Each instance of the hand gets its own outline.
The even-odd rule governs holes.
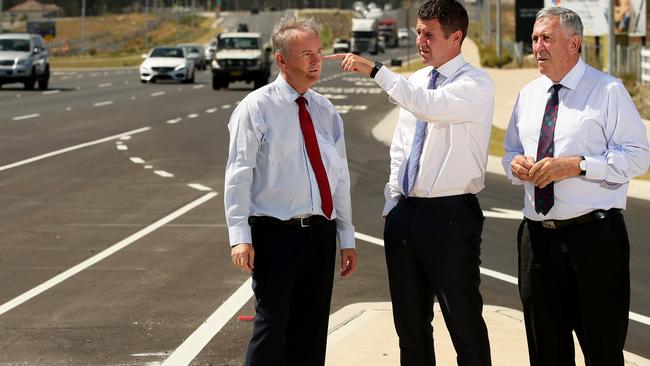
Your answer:
[[[511,170],[514,176],[523,181],[530,181],[532,180],[529,175],[529,169],[533,166],[535,162],[533,158],[529,156],[517,155],[511,162]]]
[[[323,58],[326,60],[341,60],[340,69],[344,71],[356,72],[369,77],[375,63],[362,57],[351,53],[346,54],[338,54],[328,55]]]
[[[242,270],[250,273],[254,267],[254,262],[255,252],[251,243],[241,243],[231,248],[231,258],[234,265]]]
[[[540,188],[543,188],[552,182],[560,180],[565,178],[579,175],[580,171],[579,164],[581,157],[571,157],[553,158],[547,157],[535,163],[530,169],[528,173],[531,181]]]
[[[340,275],[343,277],[347,277],[351,275],[356,271],[357,263],[357,257],[355,249],[341,249],[340,254],[341,252],[341,260]]]

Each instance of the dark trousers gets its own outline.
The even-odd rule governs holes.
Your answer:
[[[324,365],[336,250],[336,225],[334,221],[329,221],[305,228],[265,223],[253,223],[252,228],[252,237],[255,256],[253,275],[253,289],[256,301],[253,335],[248,347],[246,362],[247,366],[279,366],[290,365],[313,366]]]
[[[477,198],[473,194],[439,198],[403,198],[385,219],[385,248],[394,321],[399,340],[401,365],[405,366],[436,365],[433,343],[433,331],[432,326],[434,297],[437,297],[456,352],[458,365],[469,366],[491,365],[491,359],[487,329],[482,316],[482,298],[479,292],[480,278],[479,272],[481,233],[484,218]]]
[[[629,264],[629,243],[623,216],[617,215],[589,223],[558,229],[545,229],[538,223],[526,220],[520,226],[518,237],[519,265],[519,289],[524,311],[530,361],[532,366],[573,366],[575,357],[572,331],[576,332],[587,366],[620,366],[624,364],[623,351],[627,330],[630,293]]]

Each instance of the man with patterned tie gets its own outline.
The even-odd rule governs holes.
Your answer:
[[[488,75],[464,61],[461,52],[461,45],[467,33],[469,19],[466,11],[457,0],[428,0],[419,9],[416,27],[417,37],[416,44],[422,61],[426,66],[405,79],[382,65],[351,54],[327,56],[326,59],[341,59],[341,69],[372,77],[389,95],[391,101],[401,107],[391,147],[391,173],[385,190],[386,202],[383,214],[386,218],[384,238],[394,321],[399,338],[401,365],[429,366],[435,364],[432,325],[434,297],[437,297],[457,354],[458,365],[478,366],[491,364],[489,341],[486,326],[482,317],[482,299],[479,289],[480,244],[484,218],[476,194],[484,188],[487,154],[494,108],[494,86]]]
[[[341,250],[340,275],[346,278],[356,270],[356,253],[354,247],[354,228],[351,222],[350,180],[347,162],[342,121],[334,106],[324,97],[309,89],[320,77],[323,58],[318,27],[312,20],[284,18],[275,29],[272,36],[274,55],[280,74],[274,82],[251,93],[234,110],[229,123],[230,143],[225,182],[225,205],[233,265],[252,273],[254,294],[256,299],[253,335],[247,350],[246,366],[324,365],[330,302],[332,290],[337,239]]]
[[[571,10],[559,7],[549,7],[538,12],[532,33],[533,53],[542,76],[528,84],[520,92],[506,133],[503,166],[512,184],[524,184],[524,219],[518,230],[519,290],[523,305],[530,361],[533,366],[575,365],[573,331],[577,335],[587,366],[620,366],[624,365],[623,352],[627,330],[630,293],[629,264],[629,243],[622,211],[625,207],[629,179],[645,173],[650,161],[645,127],[633,102],[620,80],[586,65],[580,57],[583,27],[579,16]]]

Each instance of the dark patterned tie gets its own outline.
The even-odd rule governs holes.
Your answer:
[[[406,161],[406,166],[403,181],[403,189],[405,196],[408,196],[413,188],[419,168],[419,163],[427,133],[427,121],[417,120],[416,123],[416,127],[412,144],[412,148],[409,157]],[[435,89],[437,85],[435,85],[439,72],[434,69],[433,68],[428,85],[428,89]]]
[[[540,132],[537,151],[536,161],[539,161],[546,157],[554,157],[554,132],[556,123],[559,101],[558,93],[562,86],[561,84],[554,84],[549,90],[551,94],[547,101]],[[546,216],[554,204],[554,184],[552,182],[542,189],[535,185],[535,211]]]

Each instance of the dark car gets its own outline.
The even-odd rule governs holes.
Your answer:
[[[257,6],[253,6],[252,8],[251,6],[251,14],[258,14],[259,12],[259,8]]]
[[[249,32],[249,28],[248,28],[247,24],[241,23],[239,23],[237,27],[237,32]]]

